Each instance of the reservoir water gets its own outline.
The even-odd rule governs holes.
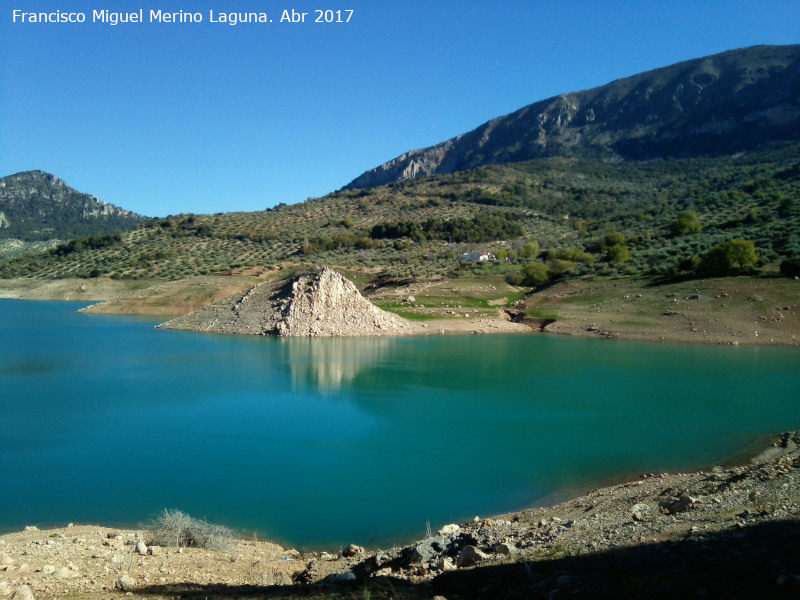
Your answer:
[[[286,339],[225,336],[156,330],[151,319],[76,314],[82,304],[0,300],[0,531],[77,522],[129,527],[143,524],[165,508],[176,508],[193,516],[299,546],[378,545],[422,537],[426,527],[536,505],[605,481],[643,473],[694,469],[723,462],[771,434],[800,427],[800,353],[796,348],[691,346],[584,340],[546,336],[439,336],[363,339]]]

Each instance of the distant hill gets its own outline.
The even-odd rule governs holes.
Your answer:
[[[137,224],[145,222],[147,218],[104,202],[92,195],[80,193],[55,176],[41,171],[27,171],[0,178],[0,242],[11,239],[31,243],[104,235],[131,230]]]
[[[683,62],[619,80],[591,90],[567,93],[529,105],[511,114],[493,119],[474,130],[428,148],[412,151],[362,174],[343,189],[367,188],[432,174],[447,174],[490,165],[550,157],[574,157],[605,161],[618,161],[729,155],[771,142],[800,140],[800,45],[784,46],[756,46]]]

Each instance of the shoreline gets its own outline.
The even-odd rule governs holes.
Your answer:
[[[170,599],[187,586],[213,598],[243,597],[236,592],[249,585],[263,597],[265,590],[305,584],[296,592],[305,596],[318,585],[323,598],[327,590],[388,579],[409,592],[405,598],[430,597],[431,586],[449,595],[456,588],[461,596],[469,599],[472,577],[493,585],[516,585],[520,582],[495,575],[512,565],[529,564],[538,574],[559,561],[636,549],[640,556],[651,556],[663,569],[663,547],[674,551],[679,540],[696,539],[706,545],[721,536],[742,536],[775,523],[787,523],[782,528],[800,526],[800,431],[754,439],[746,460],[742,453],[730,458],[738,463],[685,473],[651,474],[594,488],[559,502],[446,526],[429,537],[398,548],[370,550],[353,546],[337,551],[297,551],[269,541],[238,540],[224,553],[196,548],[152,547],[142,553],[137,542],[147,543],[147,534],[140,529],[123,529],[93,525],[73,525],[52,529],[30,528],[0,535],[0,596],[11,596],[24,585],[40,600],[70,593],[79,598],[98,599],[117,589]],[[587,573],[575,573],[574,592],[582,590],[588,579],[602,577],[584,565]],[[773,586],[787,575],[779,569],[769,575]]]
[[[660,307],[644,316],[641,308],[635,306],[630,294],[622,294],[623,301],[604,300],[590,310],[577,311],[563,302],[586,302],[579,285],[566,281],[533,295],[526,301],[538,311],[541,303],[545,311],[557,308],[564,315],[554,319],[532,319],[547,322],[538,329],[527,324],[511,322],[500,308],[473,317],[464,311],[460,316],[443,316],[423,321],[410,321],[416,330],[409,335],[515,335],[544,334],[587,339],[600,339],[632,342],[710,345],[797,347],[800,343],[800,294],[791,305],[779,298],[769,305],[768,300],[760,299],[757,306],[746,306],[747,314],[738,314],[729,321],[714,316],[714,305],[705,307],[705,313],[691,314],[701,303],[685,300],[680,306],[685,312],[664,318]],[[181,281],[179,286],[169,288],[169,282],[139,283],[140,289],[127,289],[133,282],[116,282],[109,288],[102,282],[82,280],[0,280],[0,299],[86,302],[87,306],[80,313],[161,318],[172,318],[230,296],[231,290],[244,290],[252,281],[231,286],[231,278],[226,278],[223,282]],[[768,331],[747,334],[745,328],[749,326]],[[707,328],[715,321],[715,329],[702,329],[696,325],[701,319]],[[708,286],[730,287],[724,282],[706,282]],[[192,299],[177,299],[177,294],[189,293]],[[759,296],[749,295],[743,302],[748,303]],[[629,304],[624,311],[616,304]]]

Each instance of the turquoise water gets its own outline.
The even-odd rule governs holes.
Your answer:
[[[612,342],[545,336],[440,336],[386,339],[286,339],[222,336],[157,330],[145,319],[76,314],[81,304],[0,300],[0,530],[78,522],[126,526],[144,523],[164,508],[177,508],[189,514],[299,546],[323,546],[385,544],[423,536],[426,527],[526,507],[605,480],[647,472],[691,469],[718,463],[768,434],[800,427],[800,352],[790,348],[713,347]]]

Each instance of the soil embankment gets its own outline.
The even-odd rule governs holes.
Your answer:
[[[0,597],[45,599],[66,596],[95,600],[125,593],[146,598],[430,598],[438,595],[445,598],[665,598],[688,597],[725,598],[796,598],[800,587],[800,548],[796,543],[800,530],[800,432],[785,433],[749,464],[694,473],[644,475],[635,481],[600,489],[557,505],[445,526],[410,546],[375,551],[353,546],[333,552],[301,552],[258,540],[239,541],[218,552],[194,548],[147,547],[147,533],[77,525],[45,532],[34,528],[0,537]]]

